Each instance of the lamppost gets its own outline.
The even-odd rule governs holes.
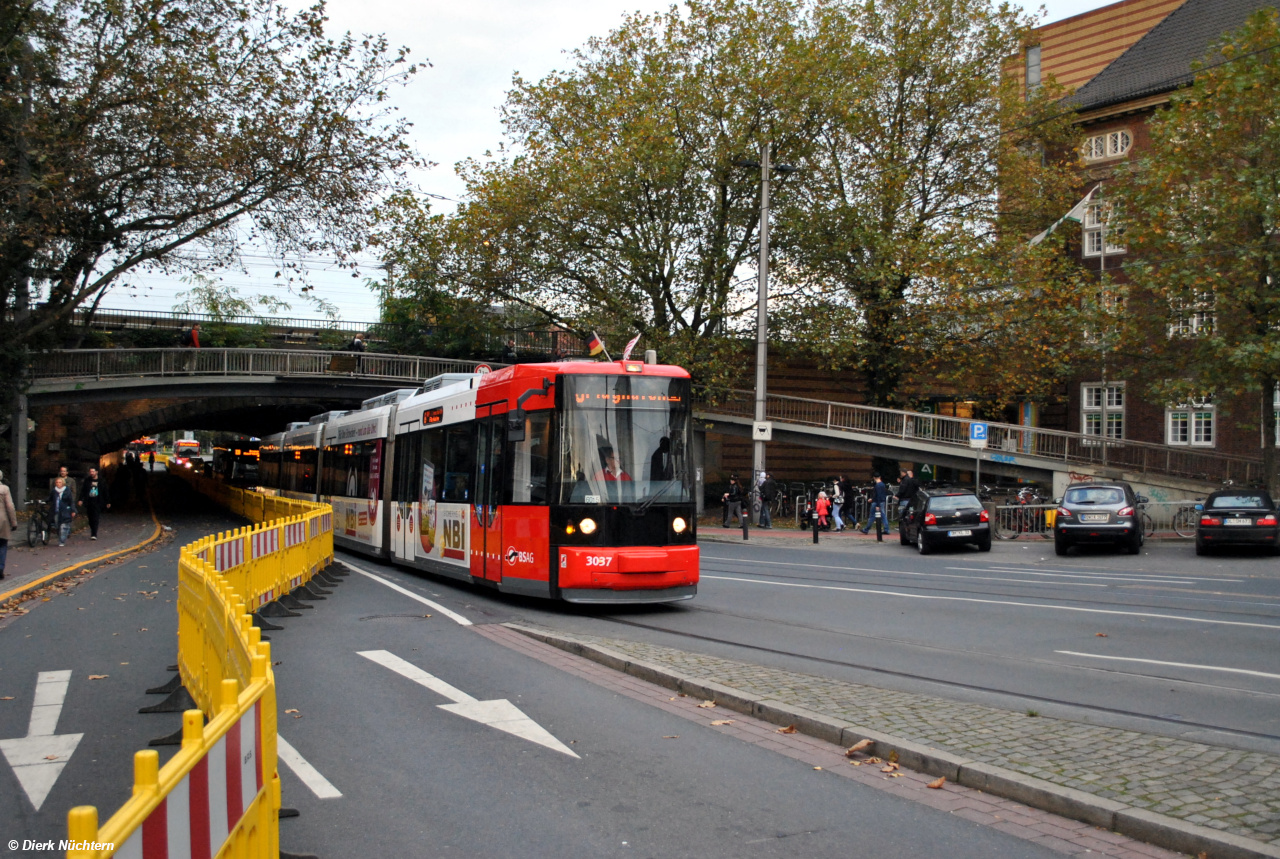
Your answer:
[[[761,144],[760,162],[743,160],[735,161],[736,166],[759,168],[761,174],[760,248],[759,262],[756,349],[756,369],[754,423],[758,425],[765,421],[766,412],[765,408],[767,389],[767,311],[769,266],[769,216],[771,181],[771,174],[774,170],[783,176],[798,172],[798,168],[785,164],[771,165],[770,143],[766,141]],[[758,497],[760,480],[765,468],[765,441],[758,439],[754,441],[753,458],[753,475],[750,490],[752,498]]]

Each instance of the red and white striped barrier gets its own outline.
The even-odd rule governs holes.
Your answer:
[[[303,542],[307,539],[305,521],[283,525],[284,537],[284,544],[287,549]]]
[[[279,529],[272,528],[251,534],[251,558],[256,559],[275,552],[279,550]]]
[[[332,513],[325,513],[320,516],[322,531],[327,532],[332,530]]]
[[[258,701],[211,749],[150,814],[143,823],[114,854],[117,859],[213,859],[263,788],[261,761],[262,747],[261,701]]]
[[[226,542],[215,544],[214,549],[214,563],[215,569],[221,572],[244,563],[244,538],[237,538]]]

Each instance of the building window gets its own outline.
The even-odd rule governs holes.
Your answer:
[[[1103,435],[1103,385],[1099,382],[1082,384],[1081,410],[1082,434],[1098,436]],[[1106,388],[1106,438],[1119,439],[1124,438],[1125,401],[1124,392],[1124,383],[1107,383]]]
[[[1041,45],[1026,48],[1026,94],[1029,99],[1039,89],[1041,82]]]
[[[1085,161],[1094,161],[1120,157],[1126,154],[1132,146],[1132,137],[1128,131],[1122,129],[1088,137],[1082,147],[1082,155]]]
[[[1215,410],[1210,397],[1169,408],[1166,413],[1167,441],[1169,445],[1209,447],[1215,446]]]
[[[1115,241],[1119,232],[1118,228],[1108,228],[1107,224],[1113,220],[1114,212],[1108,203],[1093,203],[1085,207],[1083,223],[1083,256],[1088,257],[1125,253],[1126,248]]]
[[[1197,293],[1192,300],[1173,301],[1172,306],[1169,334],[1170,339],[1177,338],[1194,338],[1212,334],[1216,319],[1214,294],[1207,291]]]

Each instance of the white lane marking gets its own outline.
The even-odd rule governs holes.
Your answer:
[[[282,736],[277,735],[277,752],[279,760],[286,764],[290,769],[319,799],[339,798],[343,795]]]
[[[360,651],[358,654],[452,700],[453,704],[437,705],[441,709],[576,758],[580,757],[546,730],[505,699],[480,701],[420,668],[387,651]]]
[[[1060,654],[1095,659],[1138,663],[1163,666],[1222,672],[1275,679],[1280,679],[1280,674],[1218,666],[1174,662],[1140,658],[1134,658],[1094,654],[1061,650],[1053,652]]]
[[[960,577],[937,573],[924,573],[875,568],[867,568],[826,564],[804,564],[783,562],[787,568],[808,568],[835,571],[865,572],[898,576],[969,578],[976,580],[985,580],[978,577]],[[1099,579],[1106,581],[1120,581],[1125,580],[1113,576],[1084,574],[1048,573],[1031,571],[956,567],[944,567],[951,570],[1013,574],[1026,574],[1042,576]],[[1134,575],[1133,581],[1141,583],[1155,582],[1173,584],[1194,584],[1191,576],[1172,579],[1154,576],[1146,576]],[[707,555],[703,554],[703,560],[716,560],[741,564],[749,564],[778,566],[780,562],[751,560]],[[1235,580],[1204,579],[1204,581],[1243,581]],[[1004,580],[1031,584],[1035,583],[1015,580]]]
[[[457,703],[475,702],[477,699],[386,650],[377,651],[362,651],[358,654],[399,674]]]
[[[1030,603],[1010,600],[995,600],[966,597],[928,595],[864,588],[815,585],[703,574],[700,578],[743,582],[751,584],[766,584],[781,587],[827,590],[901,597],[911,599],[963,602],[1036,608],[1051,610],[1107,615],[1165,619],[1203,624],[1258,628],[1280,631],[1280,625],[1249,622],[1218,620],[1156,613],[1112,610]]]
[[[1094,573],[1080,572],[1073,573],[1030,570],[1023,568],[982,568],[948,567],[946,569],[963,570],[972,570],[980,572],[994,572],[1007,574],[1020,573],[1031,575],[1129,581],[1128,580],[1157,583],[1178,583],[1211,582],[1240,583],[1245,580],[1232,579],[1209,578],[1178,574],[1150,574],[1117,572],[1113,573],[1098,572]]]
[[[420,602],[438,611],[463,626],[469,626],[473,623],[463,616],[437,603],[419,595],[384,578],[361,568],[344,559],[341,562],[358,573],[384,585],[391,589]]]
[[[55,733],[72,675],[70,670],[38,672],[28,732],[25,737],[0,740],[0,751],[13,769],[16,777],[37,812],[40,808],[83,737],[83,733],[59,735]]]

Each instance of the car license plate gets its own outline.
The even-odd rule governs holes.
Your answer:
[[[1248,526],[1253,524],[1253,520],[1249,518],[1228,518],[1224,520],[1224,524],[1230,526]]]
[[[1108,519],[1108,514],[1104,513],[1094,513],[1090,514],[1082,514],[1080,518],[1082,522],[1106,522]]]
[[[972,536],[972,530],[952,530],[948,532],[948,537],[963,537]]]

